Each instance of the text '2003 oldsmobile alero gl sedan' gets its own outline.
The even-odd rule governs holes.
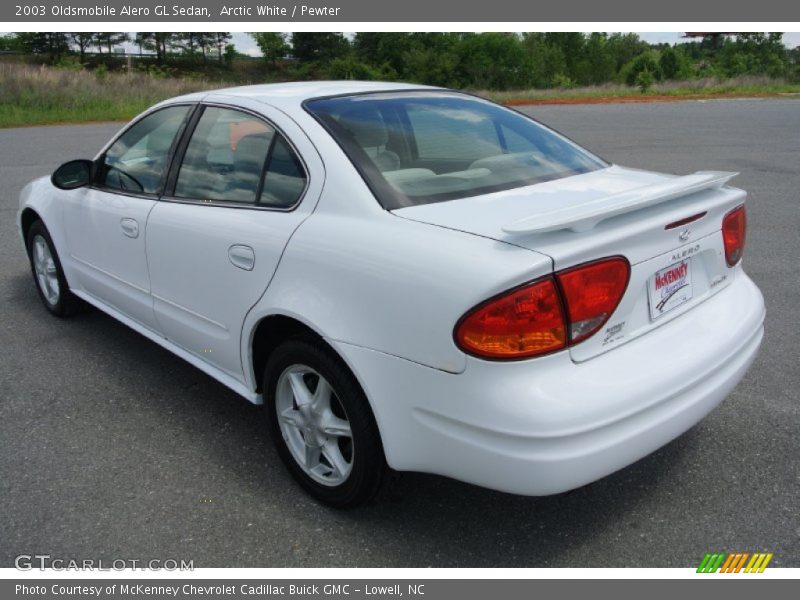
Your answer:
[[[64,317],[88,302],[200,368],[253,403],[265,403],[272,438],[289,469],[307,491],[329,504],[349,507],[373,497],[390,468],[435,473],[507,492],[532,495],[554,494],[596,480],[652,452],[694,425],[733,389],[754,359],[763,335],[764,306],[760,292],[740,267],[746,232],[745,193],[726,184],[735,173],[701,171],[681,177],[614,166],[528,117],[476,97],[447,90],[398,84],[317,82],[243,87],[184,96],[158,104],[125,127],[94,159],[67,162],[50,177],[34,181],[22,191],[18,223],[41,299],[50,312]]]

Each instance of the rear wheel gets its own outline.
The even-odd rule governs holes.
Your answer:
[[[67,317],[79,311],[83,305],[79,298],[72,294],[67,284],[60,261],[49,233],[41,221],[36,221],[30,227],[27,237],[27,245],[31,268],[39,295],[45,307],[53,314],[60,317]]]
[[[377,426],[365,395],[352,374],[342,362],[322,341],[309,337],[290,339],[274,351],[267,364],[264,377],[267,414],[272,436],[280,456],[301,486],[313,496],[330,505],[342,508],[355,506],[371,500],[381,487],[387,469]]]

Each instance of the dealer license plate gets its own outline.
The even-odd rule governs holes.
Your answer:
[[[657,272],[648,280],[648,293],[650,316],[653,320],[687,302],[692,298],[692,288],[691,259],[686,259]]]

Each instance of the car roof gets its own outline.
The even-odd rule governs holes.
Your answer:
[[[166,101],[170,103],[190,100],[195,101],[202,99],[206,101],[223,100],[229,101],[233,97],[259,101],[291,111],[300,107],[304,101],[312,98],[373,92],[386,92],[408,90],[442,90],[440,88],[415,84],[369,81],[309,81],[305,82],[296,82],[252,85],[219,89],[190,94]]]

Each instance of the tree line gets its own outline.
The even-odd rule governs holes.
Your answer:
[[[66,55],[77,54],[80,60],[84,60],[88,52],[112,54],[115,49],[129,43],[138,46],[140,53],[148,52],[153,54],[157,62],[166,62],[170,56],[198,56],[205,60],[211,53],[221,63],[227,52],[236,51],[230,41],[233,35],[229,32],[138,32],[134,34],[118,32],[23,32],[0,38],[0,50],[15,51],[42,56],[55,62]]]
[[[634,33],[586,33],[564,32],[540,33],[438,33],[366,32],[349,37],[336,32],[298,32],[290,34],[263,32],[250,34],[263,55],[259,78],[269,81],[326,78],[397,80],[460,88],[504,90],[595,85],[613,82],[645,88],[657,81],[713,77],[725,79],[749,74],[800,81],[800,48],[789,50],[784,46],[781,33],[742,33],[734,35],[709,35],[697,41],[677,44],[649,44]],[[87,52],[109,54],[122,44],[134,44],[160,64],[187,58],[233,70],[238,54],[228,33],[91,33],[20,33],[0,39],[0,49],[18,50],[57,61],[66,55],[77,56],[82,62]]]

